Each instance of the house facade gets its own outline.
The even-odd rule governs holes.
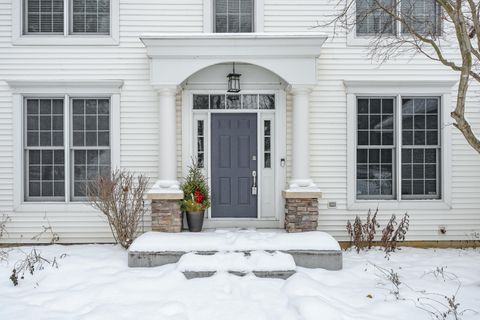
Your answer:
[[[212,206],[204,221],[207,228],[249,227],[270,228],[317,229],[330,233],[339,240],[346,240],[345,221],[378,207],[381,221],[408,211],[411,220],[408,240],[466,240],[480,230],[480,159],[451,124],[450,113],[455,103],[457,74],[422,56],[404,55],[383,63],[368,58],[368,42],[378,22],[367,20],[348,33],[325,25],[336,11],[336,1],[231,0],[0,0],[0,214],[9,215],[8,234],[1,242],[19,242],[48,241],[51,231],[64,243],[110,242],[110,230],[100,214],[85,204],[84,184],[112,168],[124,168],[150,176],[151,186],[145,205],[152,203],[152,214],[142,223],[145,230],[162,225],[158,213],[172,212],[181,194],[178,187],[193,157],[199,161],[209,179],[212,193]],[[468,117],[475,129],[480,132],[479,89],[472,87],[467,103]],[[240,91],[229,89],[228,75],[239,75]],[[291,220],[289,209],[294,213],[309,212],[301,222]],[[445,34],[447,49],[455,53],[455,43]],[[430,12],[426,5],[420,15]]]

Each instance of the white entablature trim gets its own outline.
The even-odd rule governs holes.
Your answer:
[[[95,94],[93,93],[107,94],[120,93],[124,83],[122,80],[53,80],[55,81],[47,80],[38,81],[22,80],[7,80],[8,85],[13,89],[14,93],[29,94],[47,94],[51,93],[56,94],[67,94],[84,93]]]
[[[327,38],[325,34],[313,32],[304,32],[302,33],[246,33],[228,34],[222,33],[174,34],[162,34],[144,35],[140,37],[147,49],[147,54],[151,59],[151,84],[155,86],[171,86],[179,85],[192,74],[211,65],[228,62],[241,62],[260,66],[275,73],[288,83],[294,85],[314,85],[316,81],[316,59],[320,54],[321,47]]]

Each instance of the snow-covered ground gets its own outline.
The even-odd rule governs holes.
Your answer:
[[[299,268],[297,274],[286,280],[260,279],[253,276],[239,277],[223,273],[204,279],[186,280],[174,265],[145,269],[131,269],[127,267],[127,252],[118,246],[104,245],[63,246],[56,245],[37,248],[47,260],[67,253],[64,258],[58,260],[58,269],[49,266],[33,275],[27,274],[17,287],[13,286],[9,279],[14,263],[33,248],[25,247],[10,250],[8,263],[0,263],[0,320],[36,319],[136,319],[201,320],[270,319],[274,320],[303,319],[313,320],[346,319],[364,320],[369,319],[403,319],[410,320],[431,319],[430,314],[420,308],[419,297],[425,309],[428,304],[441,308],[433,300],[445,302],[442,295],[451,296],[456,293],[456,302],[460,303],[459,310],[472,309],[480,312],[480,250],[440,250],[404,249],[391,255],[390,260],[384,259],[384,253],[376,249],[365,253],[345,252],[344,257],[344,269],[340,271],[312,270]],[[401,282],[398,301],[392,293],[393,286],[374,264],[384,269],[396,271]],[[466,311],[461,319],[480,319],[480,313]],[[443,273],[433,272],[436,268],[443,268]]]

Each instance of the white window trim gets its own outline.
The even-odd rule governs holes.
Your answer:
[[[344,81],[347,95],[347,210],[366,210],[378,207],[379,209],[392,210],[430,209],[447,210],[451,208],[451,156],[452,152],[451,139],[451,131],[452,125],[449,125],[450,113],[452,108],[451,101],[451,90],[457,81],[445,81],[366,81]],[[357,128],[356,121],[356,104],[357,96],[368,96],[395,96],[397,101],[400,96],[439,96],[441,100],[441,172],[441,198],[428,200],[357,200],[356,195],[356,132]],[[397,116],[397,128],[401,130],[400,121]],[[397,162],[399,164],[401,154],[396,154]],[[398,110],[399,101],[395,102]],[[396,184],[400,185],[397,177]]]
[[[203,33],[214,33],[214,0],[203,0]],[[254,33],[264,33],[264,0],[254,0]]]
[[[119,44],[119,25],[120,7],[119,0],[110,0],[110,35],[92,34],[70,34],[70,28],[69,24],[70,16],[69,6],[70,0],[65,0],[66,4],[64,7],[64,35],[54,34],[41,34],[37,35],[33,34],[24,34],[23,30],[24,26],[24,14],[23,12],[24,0],[14,0],[12,3],[12,44],[20,46],[23,45],[29,45],[56,46],[63,45],[67,46],[72,45],[78,46],[89,45],[114,46]]]
[[[14,168],[13,172],[14,210],[19,212],[44,211],[66,212],[80,210],[90,210],[96,212],[89,205],[83,202],[71,202],[68,191],[65,196],[65,202],[34,202],[30,201],[26,202],[24,198],[24,183],[25,179],[23,142],[24,130],[24,123],[23,119],[24,113],[24,97],[31,96],[42,97],[53,96],[64,97],[68,107],[69,100],[67,96],[109,96],[111,100],[110,110],[111,112],[111,142],[110,146],[111,156],[111,169],[120,168],[120,92],[124,81],[115,80],[109,81],[91,81],[91,82],[79,81],[7,81],[7,82],[13,90],[13,98],[12,102],[13,112],[14,160],[13,164]],[[65,118],[65,131],[67,132],[70,126],[69,119]],[[66,152],[65,162],[69,161],[69,152]],[[66,183],[69,183],[67,178],[71,174],[66,172]],[[70,190],[69,186],[66,190]]]
[[[371,45],[376,38],[375,36],[367,36],[369,35],[361,36],[357,36],[356,31],[356,20],[353,24],[353,27],[346,31],[347,41],[347,46],[358,47],[366,47]],[[451,41],[447,36],[447,32],[445,29],[445,22],[441,21],[442,24],[441,29],[443,34],[439,37],[442,47],[450,47],[453,45]],[[350,19],[356,19],[356,5],[351,5],[346,16]],[[395,21],[396,27],[395,33],[398,34],[401,30],[401,24],[399,21]],[[395,39],[394,34],[390,38]]]

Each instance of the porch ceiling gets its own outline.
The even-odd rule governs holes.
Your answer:
[[[324,34],[313,32],[306,32],[302,33],[252,33],[230,34],[209,33],[187,34],[162,34],[144,35],[140,37],[147,49],[147,54],[151,59],[151,84],[157,87],[178,86],[193,73],[212,65],[228,62],[242,62],[260,66],[275,73],[291,85],[302,85],[311,86],[316,83],[316,59],[320,54],[321,47],[328,37]]]

